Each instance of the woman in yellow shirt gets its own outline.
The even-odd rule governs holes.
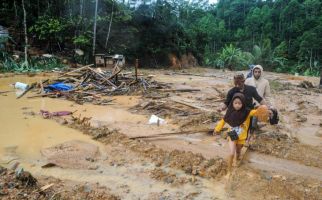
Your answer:
[[[231,127],[228,133],[228,141],[230,150],[230,154],[228,160],[228,170],[231,171],[234,156],[236,155],[236,158],[239,159],[240,153],[242,148],[246,141],[248,135],[248,131],[250,124],[251,117],[255,115],[257,111],[255,110],[248,110],[246,107],[244,94],[240,93],[236,93],[233,97],[231,102],[228,107],[227,111],[223,119],[219,121],[219,122],[215,128],[215,133],[219,133],[222,129],[226,123]]]

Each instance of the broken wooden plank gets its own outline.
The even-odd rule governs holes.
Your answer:
[[[83,70],[84,69],[89,68],[95,64],[89,64],[91,65],[87,65],[80,68],[78,68],[74,70],[67,72],[63,74],[56,78],[60,78],[69,74],[72,73]]]
[[[202,133],[202,132],[204,133],[213,132],[213,129],[200,129],[202,130],[197,130],[183,131],[177,132],[163,133],[159,134],[151,135],[142,136],[130,137],[130,139],[146,139],[151,138],[162,137],[176,135],[189,134]]]
[[[87,67],[87,68],[99,76],[103,79],[109,84],[114,87],[116,88],[118,87],[109,80],[100,74],[96,72],[96,71],[89,67]]]
[[[205,108],[195,105],[182,101],[184,100],[179,100],[172,98],[170,98],[171,100],[175,102],[189,107],[197,109],[208,112],[213,112],[210,110]]]
[[[40,191],[43,192],[56,184],[52,183],[47,185],[46,185],[40,188]]]
[[[119,90],[121,88],[127,84],[124,82],[122,82],[118,87],[113,89],[112,92]]]

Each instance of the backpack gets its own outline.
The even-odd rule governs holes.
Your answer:
[[[271,116],[269,120],[271,125],[275,125],[278,124],[279,120],[278,111],[274,109],[270,110],[273,112],[273,116],[272,117]]]

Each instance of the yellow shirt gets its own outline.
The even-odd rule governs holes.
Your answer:
[[[250,118],[256,114],[256,110],[251,110],[249,114],[243,124],[240,125],[240,128],[242,128],[242,130],[238,137],[239,138],[238,141],[245,140],[247,139],[248,131],[250,124]],[[225,123],[224,119],[221,119],[216,126],[215,129],[216,132],[220,132],[224,126],[225,124]]]

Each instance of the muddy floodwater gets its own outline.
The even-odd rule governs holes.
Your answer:
[[[108,186],[118,193],[123,193],[124,186],[131,188],[131,195],[124,195],[124,199],[130,199],[142,197],[148,200],[148,193],[160,192],[167,190],[175,192],[178,191],[170,187],[163,183],[159,183],[151,179],[147,176],[141,176],[144,171],[153,169],[155,165],[147,164],[143,166],[134,164],[126,167],[112,167],[105,163],[107,147],[76,130],[62,125],[54,121],[43,119],[39,113],[40,110],[57,111],[76,111],[75,115],[85,117],[91,117],[90,123],[94,126],[108,126],[112,129],[117,129],[130,135],[143,135],[147,130],[151,130],[158,134],[161,131],[168,132],[174,129],[171,125],[160,129],[154,126],[148,125],[148,116],[133,114],[126,110],[138,103],[138,96],[119,96],[113,97],[115,105],[111,106],[79,105],[69,101],[59,99],[43,98],[36,98],[30,99],[25,97],[18,99],[15,98],[21,93],[10,85],[18,81],[30,84],[35,81],[42,80],[47,77],[30,77],[19,75],[0,79],[0,91],[11,91],[11,92],[0,95],[1,110],[0,119],[1,123],[0,140],[0,163],[4,166],[9,166],[17,161],[20,163],[20,166],[37,176],[50,176],[64,180],[70,180],[79,182],[98,183]],[[41,155],[41,150],[70,141],[79,141],[95,145],[99,148],[100,156],[96,165],[100,167],[100,171],[82,169],[40,168],[46,163],[46,159]],[[204,182],[210,186],[202,190],[207,191],[203,198],[209,198],[213,192],[209,187],[217,187],[216,191],[222,190],[216,195],[219,196],[223,193],[223,189],[210,183]],[[185,190],[191,191],[195,190],[191,186],[184,189]],[[146,188],[150,188],[147,194]]]
[[[227,178],[215,179],[196,178],[192,175],[187,175],[184,171],[176,169],[166,165],[159,166],[121,144],[105,144],[96,140],[79,130],[63,125],[60,121],[43,118],[40,114],[40,109],[52,112],[59,111],[72,111],[74,116],[81,117],[88,117],[91,126],[97,128],[104,126],[130,137],[156,135],[162,133],[178,132],[181,124],[191,116],[184,118],[173,117],[167,115],[165,119],[167,123],[159,126],[147,124],[152,113],[142,112],[138,106],[150,101],[142,96],[117,96],[105,97],[113,100],[110,105],[94,105],[87,103],[80,105],[68,100],[56,98],[28,98],[29,93],[19,99],[16,98],[20,91],[10,85],[18,81],[29,84],[53,77],[56,74],[40,74],[35,76],[3,74],[0,79],[0,92],[9,91],[0,95],[0,165],[10,167],[14,162],[19,162],[21,167],[29,171],[37,177],[53,177],[63,180],[69,180],[84,183],[98,183],[107,187],[115,194],[124,199],[157,199],[161,196],[167,199],[234,199],[240,197],[236,191],[237,197],[227,191]],[[298,146],[307,145],[311,149],[315,148],[319,151],[322,144],[322,97],[321,93],[303,90],[282,90],[273,89],[274,104],[280,112],[280,125],[276,127],[268,126],[263,127],[262,131],[271,133],[277,131],[299,140]],[[192,70],[192,75],[161,71],[143,70],[144,74],[158,74],[153,78],[157,81],[171,84],[173,89],[200,89],[200,92],[188,93],[174,93],[169,95],[169,99],[175,99],[193,105],[203,111],[213,111],[219,105],[219,101],[214,102],[207,100],[218,96],[218,90],[224,93],[232,86],[231,79],[233,73],[203,69]],[[281,156],[277,153],[249,151],[243,164],[243,172],[252,169],[267,178],[267,173],[271,173],[271,177],[282,177],[291,176],[296,178],[322,181],[322,170],[319,164],[319,158],[311,164],[302,162],[300,157],[293,157]],[[145,141],[167,151],[184,151],[202,155],[206,159],[219,158],[226,158],[228,154],[228,148],[226,140],[220,137],[202,133],[197,133],[189,135],[184,134],[158,138],[145,139]],[[297,84],[304,80],[309,80],[315,83],[319,80],[315,78],[296,77],[272,73],[265,74],[271,82]],[[176,180],[190,180],[183,183],[180,187],[169,184],[172,179],[168,177],[160,181],[156,175],[159,170],[167,174],[175,174]],[[74,158],[65,157],[65,163],[59,164],[53,152],[64,154],[64,148],[74,153]],[[57,166],[48,168],[41,168],[50,162],[56,162]],[[84,163],[78,161],[77,156],[84,156]],[[257,176],[253,174],[247,174],[249,180]],[[216,122],[210,122],[208,128],[213,128]]]

